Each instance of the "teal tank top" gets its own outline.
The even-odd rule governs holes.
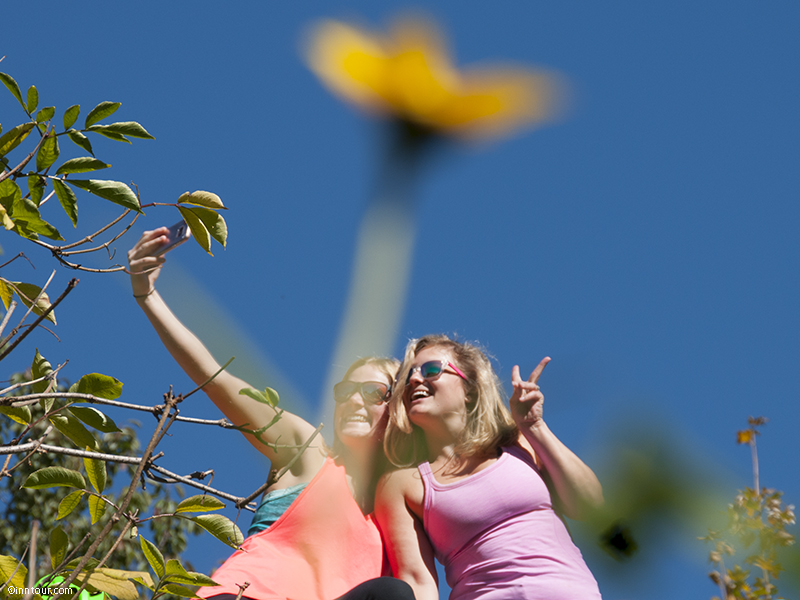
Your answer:
[[[283,514],[299,495],[308,483],[302,483],[297,485],[282,489],[271,491],[265,496],[255,513],[248,532],[248,537],[268,528]]]

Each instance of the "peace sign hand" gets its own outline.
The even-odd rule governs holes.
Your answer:
[[[510,400],[510,406],[513,418],[518,427],[534,427],[542,420],[544,397],[538,385],[538,381],[545,367],[550,361],[551,357],[544,357],[531,374],[527,381],[523,381],[520,376],[519,366],[515,365],[512,370],[512,385],[514,390]]]

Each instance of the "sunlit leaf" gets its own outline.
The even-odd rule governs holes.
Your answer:
[[[104,491],[107,481],[105,462],[101,460],[85,457],[83,459],[87,475],[88,478],[91,484],[98,493],[102,493]],[[90,508],[91,506],[91,497],[90,499]]]
[[[96,126],[89,130],[93,132],[115,141],[126,142],[124,143],[132,144],[132,142],[123,135],[113,131],[107,129],[101,126]]]
[[[46,123],[52,119],[55,113],[55,106],[42,108],[37,114],[36,117],[36,121],[41,124]]]
[[[34,124],[29,122],[17,126],[9,130],[0,137],[0,156],[6,155],[19,145],[30,133],[34,126]]]
[[[105,101],[100,103],[90,111],[85,120],[84,130],[88,128],[94,124],[114,113],[121,105],[121,103]]]
[[[35,86],[31,85],[27,92],[27,111],[30,115],[35,111],[38,105],[39,100],[39,96],[38,91]]]
[[[175,513],[198,512],[205,512],[224,508],[225,504],[216,498],[206,495],[196,495],[183,500],[177,505]]]
[[[94,125],[87,130],[103,134],[109,132],[125,136],[143,139],[156,139],[137,122],[131,121],[129,122],[119,122],[106,125]]]
[[[41,489],[60,486],[65,487],[85,488],[85,481],[83,477],[79,472],[61,467],[46,467],[31,474],[21,487],[33,489]]]
[[[32,310],[36,315],[42,315],[51,305],[49,298],[46,292],[42,292],[41,288],[35,285],[21,282],[9,282],[19,298],[26,307],[32,307],[34,300],[38,297],[36,303]],[[54,311],[51,311],[46,318],[55,324],[57,324]]]
[[[93,155],[93,150],[89,139],[82,133],[76,130],[70,130],[67,134],[70,140],[83,149]]]
[[[80,113],[80,105],[74,105],[67,108],[65,112],[63,118],[63,123],[65,131],[70,129],[74,124],[78,117]]]
[[[101,519],[107,507],[106,503],[100,496],[90,495],[88,501],[89,510],[92,524],[94,524]]]
[[[61,180],[57,179],[52,179],[53,186],[60,204],[70,219],[74,227],[77,227],[78,213],[77,198],[71,188],[63,184]]]
[[[6,280],[0,278],[0,297],[6,310],[8,310],[13,297],[13,293],[12,288],[7,285]]]
[[[192,232],[192,236],[203,249],[211,255],[213,255],[210,250],[211,238],[208,230],[200,218],[195,214],[191,208],[179,206],[179,210],[184,219]]]
[[[119,600],[139,600],[140,595],[133,581],[137,581],[153,590],[153,582],[149,573],[138,571],[129,571],[105,568],[99,568],[92,572],[88,577],[88,581],[92,588],[110,595]],[[84,576],[80,576],[77,581],[82,581]]]
[[[136,196],[130,188],[125,184],[120,182],[108,180],[82,180],[68,179],[66,183],[85,190],[100,197],[122,206],[136,211],[141,212],[140,204]]]
[[[46,186],[46,182],[40,175],[32,174],[27,177],[28,187],[31,201],[38,207],[42,199],[44,190]]]
[[[197,206],[189,208],[202,222],[213,239],[219,243],[224,247],[226,246],[227,232],[227,226],[225,220],[220,214],[213,210]]]
[[[97,373],[91,373],[82,376],[80,380],[71,386],[69,391],[75,393],[87,394],[110,400],[118,399],[122,392],[123,383],[113,377]]]
[[[93,435],[85,428],[81,422],[70,414],[55,414],[49,417],[50,422],[63,434],[80,448],[89,447],[93,449],[97,449],[97,442]]]
[[[244,388],[239,391],[239,394],[247,396],[261,403],[276,407],[279,401],[279,395],[273,388],[265,388],[264,392],[250,388]]]
[[[68,410],[85,424],[98,430],[106,433],[117,432],[120,430],[112,419],[99,410],[93,407],[83,407],[72,406]],[[120,390],[122,385],[120,382]]]
[[[187,192],[183,193],[178,199],[178,203],[186,203],[213,209],[223,209],[225,208],[219,196],[211,192],[208,192],[199,190],[191,193]]]
[[[68,549],[69,541],[67,535],[59,525],[50,532],[50,548],[51,565],[54,570],[58,567],[64,559]]]
[[[43,171],[50,167],[57,159],[60,153],[58,142],[55,132],[55,128],[53,127],[40,147],[36,159],[37,171]]]
[[[64,497],[59,503],[58,512],[56,519],[59,520],[69,515],[79,504],[85,490],[76,490]]]
[[[27,568],[23,565],[15,557],[0,555],[0,581],[16,588],[21,588],[25,587],[27,578]]]
[[[159,579],[163,578],[165,571],[165,564],[164,557],[156,546],[151,542],[142,536],[139,537],[141,547],[146,559]]]
[[[240,530],[231,520],[224,516],[220,515],[199,515],[190,519],[224,543],[234,548],[238,548],[244,540],[244,538]]]
[[[56,175],[66,174],[81,173],[93,171],[110,167],[110,165],[92,157],[78,157],[66,161],[60,166],[56,172]]]
[[[49,375],[53,370],[50,363],[42,356],[37,348],[31,367],[32,379],[37,379]],[[33,383],[32,388],[34,393],[44,393],[50,383],[48,380],[44,380]],[[53,387],[55,387],[56,382],[54,378],[53,383]]]
[[[194,591],[188,588],[175,584],[165,584],[161,589],[173,595],[186,598],[199,598]]]
[[[9,75],[5,73],[0,72],[0,81],[5,85],[18,101],[23,108],[26,109],[25,103],[23,101],[21,91],[18,85],[14,79]]]
[[[26,406],[12,407],[14,406],[0,406],[0,413],[4,414],[16,422],[22,425],[28,425],[31,421],[31,414],[30,409]]]

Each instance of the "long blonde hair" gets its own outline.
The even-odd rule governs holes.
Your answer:
[[[422,429],[410,422],[404,400],[405,385],[411,365],[416,355],[425,348],[442,348],[450,352],[457,367],[462,371],[466,378],[463,382],[467,398],[466,424],[459,437],[455,450],[459,456],[466,457],[490,453],[500,446],[513,445],[518,438],[518,430],[505,403],[501,385],[485,353],[475,344],[457,341],[443,334],[437,334],[409,340],[390,400],[389,413],[389,422],[384,440],[384,449],[387,457],[395,466],[404,467],[415,465],[428,459],[427,447]]]

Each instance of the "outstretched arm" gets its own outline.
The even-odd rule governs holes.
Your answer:
[[[155,252],[166,242],[167,227],[162,228],[145,232],[137,243],[128,253],[133,295],[153,326],[167,350],[195,384],[201,385],[219,371],[220,365],[197,337],[179,321],[155,289],[155,284],[166,256],[155,256]],[[275,409],[239,394],[240,389],[252,387],[241,379],[223,371],[202,389],[231,422],[237,425],[245,425],[247,429],[256,430],[268,424],[276,414]],[[316,429],[300,417],[284,411],[280,420],[261,435],[266,442],[299,447]],[[289,448],[274,449],[262,443],[250,434],[245,434],[249,441],[272,462],[272,469],[281,469],[295,456],[297,450]],[[305,452],[291,472],[300,481],[310,480],[320,467],[324,458],[320,452],[310,450]]]
[[[521,380],[519,366],[514,366],[512,372],[512,383],[514,390],[510,400],[510,405],[513,417],[525,439],[532,447],[540,465],[545,471],[551,481],[564,512],[568,517],[578,519],[585,515],[587,509],[598,507],[603,503],[602,487],[594,472],[576,455],[560,441],[543,420],[543,409],[544,397],[538,385],[539,376],[551,359],[547,356],[536,367],[527,381]]]
[[[421,521],[423,486],[416,469],[405,469],[388,473],[380,480],[376,493],[375,512],[382,534],[394,576],[406,582],[412,587],[416,600],[438,600],[438,582],[433,551]]]

